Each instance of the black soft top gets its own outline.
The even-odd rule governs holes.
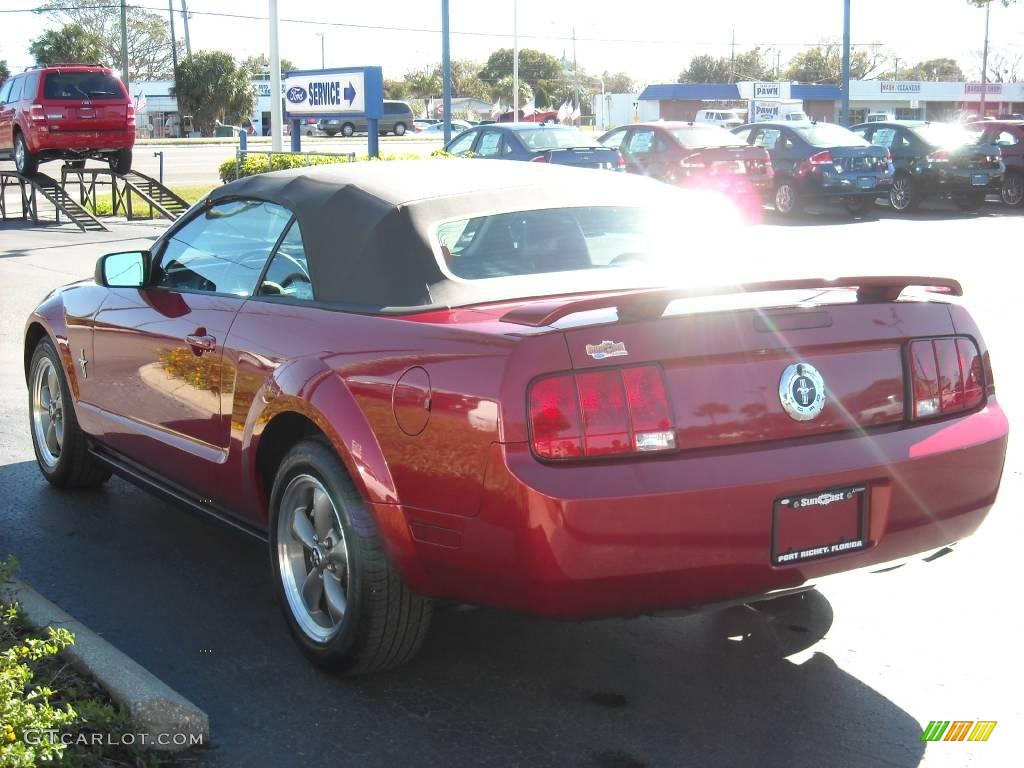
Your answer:
[[[215,189],[209,196],[211,202],[234,198],[260,199],[291,209],[299,221],[317,301],[369,312],[397,312],[466,305],[538,295],[552,295],[580,290],[580,273],[545,274],[526,278],[498,278],[483,280],[459,280],[443,272],[434,251],[435,229],[442,222],[521,210],[587,206],[640,206],[649,197],[680,193],[663,184],[640,177],[611,172],[510,161],[451,159],[348,163],[288,170],[248,177]]]

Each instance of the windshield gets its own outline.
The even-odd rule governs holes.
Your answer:
[[[802,137],[806,141],[813,146],[820,147],[837,147],[841,146],[852,147],[871,146],[868,142],[861,137],[838,125],[826,123],[807,125],[808,126],[793,127]]]
[[[83,99],[98,100],[122,100],[126,97],[120,81],[110,73],[98,72],[51,72],[46,75],[44,93],[45,98],[51,100],[79,100]]]
[[[688,126],[670,130],[672,134],[684,147],[708,147],[745,146],[745,142],[727,130],[716,126],[704,127]]]
[[[961,126],[947,123],[932,123],[932,124],[920,126],[914,129],[918,136],[927,143],[933,146],[943,147],[958,146],[977,143],[980,136],[980,132],[969,130]]]
[[[592,137],[574,128],[554,128],[547,127],[517,131],[517,135],[527,148],[540,151],[554,149],[580,147],[600,146]]]

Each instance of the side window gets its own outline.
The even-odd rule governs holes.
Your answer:
[[[870,143],[871,139],[870,137],[871,131],[871,127],[864,126],[855,129],[851,129],[851,131],[862,138],[867,139]]]
[[[12,81],[10,94],[9,95],[8,102],[16,102],[20,100],[22,92],[23,77],[15,77]]]
[[[734,135],[735,135],[743,141],[749,144],[751,135],[753,128],[744,128],[740,130],[734,131]]]
[[[1007,130],[1002,130],[997,136],[993,137],[992,142],[999,146],[1003,147],[1016,146],[1021,140],[1011,132]]]
[[[23,99],[34,100],[38,94],[39,78],[39,72],[32,72],[25,77],[23,88],[22,95]]]
[[[755,141],[755,145],[766,149],[770,151],[775,149],[781,137],[781,131],[776,128],[764,128],[759,131]]]
[[[896,130],[892,128],[876,128],[871,139],[872,144],[890,149],[893,147],[897,134]]]
[[[640,155],[649,154],[654,151],[654,141],[655,135],[653,130],[645,129],[634,131],[628,143],[627,151],[632,155]]]
[[[179,291],[201,291],[250,296],[256,286],[256,281],[291,217],[291,213],[282,207],[262,201],[245,200],[221,202],[207,209],[172,233],[166,242],[154,282],[156,287]]]
[[[601,142],[606,147],[619,149],[622,145],[623,140],[628,129],[622,128],[614,131],[606,136]]]
[[[299,223],[294,219],[273,257],[258,291],[259,296],[281,296],[310,302],[315,298],[310,276]]]
[[[479,134],[474,131],[467,131],[458,137],[450,146],[449,153],[457,155],[463,155],[467,153],[471,150],[474,140]]]
[[[9,96],[12,84],[12,81],[9,79],[0,86],[0,104],[4,104],[9,100]]]
[[[490,130],[482,133],[480,141],[476,151],[477,156],[483,158],[492,158],[499,157],[502,153],[502,132]]]

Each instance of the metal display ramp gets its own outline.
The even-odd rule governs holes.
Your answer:
[[[41,202],[40,197],[48,203],[53,209],[55,223],[61,223],[61,216],[84,232],[103,232],[108,230],[98,219],[83,206],[68,195],[62,184],[52,177],[39,173],[29,176],[23,175],[13,170],[0,170],[0,217],[4,220],[15,218],[41,223]],[[6,194],[16,186],[20,192],[20,213],[13,213]]]
[[[77,168],[66,165],[61,170],[62,185],[67,189],[77,186],[79,203],[81,207],[92,211],[93,215],[97,215],[97,192],[109,190],[113,216],[123,215],[128,220],[151,219],[156,215],[173,221],[182,215],[189,207],[189,203],[155,179],[136,171],[119,174],[105,168]],[[145,213],[139,210],[139,201]]]

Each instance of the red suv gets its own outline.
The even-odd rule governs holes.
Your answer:
[[[61,158],[80,168],[89,157],[107,160],[112,170],[121,174],[130,170],[135,136],[135,109],[122,81],[110,69],[89,65],[37,67],[9,78],[0,88],[0,157],[13,157],[17,170],[23,174],[36,174],[40,162]]]
[[[1024,120],[988,120],[973,123],[968,127],[982,132],[982,142],[996,145],[1000,148],[1005,170],[1001,193],[1003,203],[1012,207],[1024,206]]]

